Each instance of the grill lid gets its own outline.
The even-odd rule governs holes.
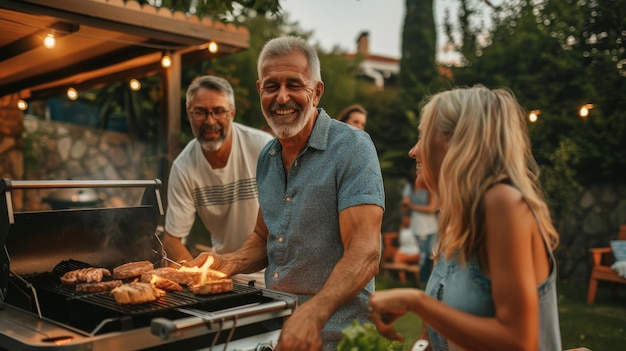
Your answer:
[[[97,267],[113,267],[127,262],[145,260],[157,263],[161,260],[162,245],[155,234],[157,225],[163,214],[160,192],[161,181],[157,180],[117,181],[83,181],[79,180],[63,181],[12,181],[4,178],[0,183],[0,242],[5,250],[0,251],[0,284],[3,301],[5,299],[10,271],[19,275],[47,272],[51,272],[60,261],[71,259],[78,260]],[[15,189],[30,189],[55,188],[75,190],[77,188],[99,188],[143,188],[143,197],[138,201],[139,205],[113,208],[84,208],[64,209],[34,212],[14,212],[12,198]]]

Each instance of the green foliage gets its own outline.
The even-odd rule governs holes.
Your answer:
[[[403,351],[403,344],[396,341],[391,341],[380,335],[373,324],[362,324],[355,320],[352,325],[342,330],[344,336],[337,347],[337,351]]]
[[[520,0],[502,4],[495,14],[487,42],[478,43],[479,33],[470,30],[462,34],[473,38],[472,48],[463,48],[467,66],[452,69],[456,85],[484,84],[489,87],[507,87],[513,91],[522,105],[528,110],[540,110],[539,121],[529,126],[533,145],[533,151],[543,170],[543,181],[549,194],[563,205],[577,195],[582,186],[604,182],[622,182],[626,163],[626,101],[622,98],[626,87],[624,64],[626,36],[625,28],[626,0],[612,1],[608,0],[588,1],[568,0],[533,2]],[[588,118],[583,119],[578,116],[578,107],[591,102],[594,106]],[[463,46],[469,45],[464,39]]]
[[[548,194],[559,194],[558,198],[549,199],[555,214],[568,213],[573,209],[576,201],[583,189],[576,178],[576,172],[574,168],[580,160],[580,154],[578,145],[573,140],[565,138],[561,140],[559,147],[550,155],[548,155],[548,159],[551,163],[551,166],[542,166],[543,176],[543,186]]]
[[[166,8],[173,12],[178,11],[185,13],[190,13],[197,14],[201,17],[209,17],[227,22],[237,22],[241,18],[249,18],[251,9],[255,13],[278,13],[280,9],[279,0],[199,0],[195,1],[189,0],[165,0],[161,2],[157,2],[153,0],[135,0],[141,4],[149,4],[160,7]]]

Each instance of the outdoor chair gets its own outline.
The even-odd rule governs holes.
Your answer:
[[[399,281],[403,284],[407,283],[406,273],[413,274],[416,285],[420,285],[419,272],[419,266],[415,264],[398,263],[393,261],[394,255],[398,248],[398,239],[399,235],[398,232],[385,232],[383,235],[383,249],[381,257],[381,263],[380,267],[382,272],[385,276],[389,276],[389,273],[393,271],[397,272]]]
[[[611,247],[603,247],[599,248],[591,248],[590,250],[593,260],[593,265],[588,289],[587,304],[593,304],[595,300],[598,283],[600,281],[605,281],[610,282],[610,286],[613,296],[617,296],[618,283],[626,284],[626,278],[619,276],[617,272],[611,268],[612,263],[614,263],[615,259]],[[626,240],[626,223],[620,226],[617,240]]]

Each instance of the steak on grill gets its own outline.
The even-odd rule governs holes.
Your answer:
[[[143,273],[148,271],[154,269],[154,265],[149,261],[138,261],[134,262],[131,262],[118,266],[113,269],[113,279],[124,279],[128,278],[137,277]]]
[[[91,268],[86,268],[74,270],[68,272],[63,275],[60,279],[63,284],[70,285],[74,285],[80,283],[91,283],[103,281],[102,280],[104,276],[111,276],[110,271],[104,268],[89,267]]]
[[[157,298],[165,295],[165,291],[158,289],[149,283],[137,282],[131,282],[133,283],[124,284],[111,290],[111,293],[118,304],[139,304],[156,300]]]

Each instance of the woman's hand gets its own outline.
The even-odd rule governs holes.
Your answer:
[[[416,289],[390,289],[373,293],[370,297],[368,307],[368,318],[373,322],[380,333],[391,340],[397,340],[403,342],[404,338],[394,329],[393,324],[396,320],[411,310],[409,308],[411,299],[415,298],[415,294],[423,293]]]

